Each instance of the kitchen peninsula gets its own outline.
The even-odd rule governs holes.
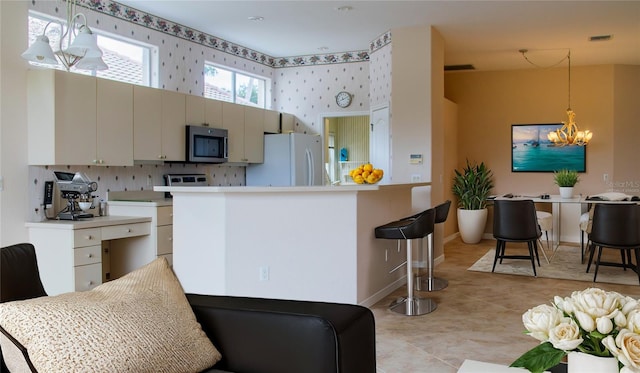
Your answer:
[[[155,191],[170,191],[173,196],[173,260],[174,270],[186,292],[195,293],[325,301],[371,305],[405,283],[405,270],[391,271],[403,263],[406,257],[403,244],[400,249],[394,240],[379,240],[374,237],[374,227],[412,214],[412,188],[429,186],[429,182],[411,184],[284,187],[154,187]]]

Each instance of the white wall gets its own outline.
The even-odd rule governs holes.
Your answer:
[[[26,102],[26,77],[27,65],[20,57],[27,40],[27,1],[0,1],[0,175],[3,180],[3,188],[0,192],[0,245],[5,245],[27,241],[27,234],[24,225],[26,219],[27,189],[25,185],[27,178],[27,159]]]

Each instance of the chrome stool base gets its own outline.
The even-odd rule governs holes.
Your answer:
[[[418,298],[414,297],[410,298],[405,297],[401,297],[396,300],[390,304],[389,309],[394,312],[408,316],[417,316],[427,314],[433,312],[437,308],[437,304],[432,299],[426,298]]]
[[[429,277],[423,279],[419,278],[417,280],[415,289],[418,291],[438,291],[443,289],[448,286],[448,280],[441,278],[427,278]]]

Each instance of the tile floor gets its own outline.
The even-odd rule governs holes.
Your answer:
[[[521,315],[528,309],[537,305],[550,302],[554,295],[569,296],[571,292],[594,286],[640,298],[640,286],[610,284],[539,278],[467,271],[469,267],[495,245],[494,240],[484,240],[476,245],[464,244],[457,238],[445,244],[445,261],[436,267],[435,274],[450,281],[448,288],[435,292],[419,292],[415,294],[436,300],[438,307],[434,312],[420,316],[404,316],[388,310],[387,305],[399,296],[406,295],[406,288],[402,287],[372,307],[376,321],[377,373],[416,373],[423,372],[444,373],[455,372],[466,358],[507,365],[536,344],[534,339],[523,334],[524,328],[521,322]]]

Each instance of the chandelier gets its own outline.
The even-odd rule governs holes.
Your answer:
[[[76,4],[77,0],[66,0],[67,8],[67,12],[66,25],[59,21],[52,21],[47,23],[42,34],[36,38],[34,42],[21,56],[26,60],[39,63],[53,65],[57,65],[59,60],[68,72],[73,67],[84,70],[105,70],[109,68],[102,59],[103,52],[97,45],[96,37],[88,26],[85,15],[81,13],[76,13]],[[60,24],[60,36],[57,48],[55,52],[51,48],[49,39],[46,34],[47,29],[52,22]]]
[[[550,131],[547,135],[548,140],[552,142],[556,146],[576,145],[581,146],[587,145],[594,134],[588,130],[580,130],[575,121],[575,113],[571,108],[571,57],[569,49],[567,56],[560,61],[556,65],[563,61],[566,57],[568,61],[568,107],[566,111],[568,117],[568,121],[563,123],[562,127],[554,131]],[[528,62],[536,67],[540,67],[531,62],[524,54],[528,51],[525,49],[518,50]]]

